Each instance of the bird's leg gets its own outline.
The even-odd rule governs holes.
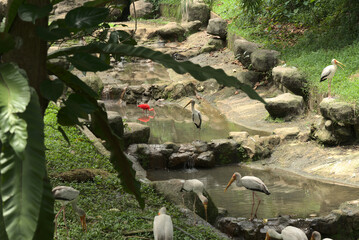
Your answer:
[[[66,221],[65,214],[65,207],[63,210],[63,218],[65,226],[66,231],[67,233],[67,237],[69,235]]]
[[[328,80],[328,98],[331,98],[331,81],[333,79]]]
[[[253,192],[255,196],[256,196],[258,200],[258,204],[255,212],[254,217],[257,218],[257,214],[256,216],[260,203],[261,203],[261,199]]]
[[[254,205],[254,193],[252,190],[252,205],[251,214],[250,221],[254,220],[253,219],[253,215]]]
[[[61,207],[59,211],[56,215],[54,219],[55,225],[55,238],[57,238],[57,218],[61,211],[64,209],[65,205]]]
[[[194,219],[194,224],[196,224],[196,205],[195,207],[196,203],[197,196],[195,196],[194,199],[193,209]]]

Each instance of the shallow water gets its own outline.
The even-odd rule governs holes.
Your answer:
[[[257,214],[258,218],[269,218],[276,217],[280,215],[290,215],[294,217],[308,217],[312,214],[323,216],[338,208],[341,203],[359,198],[359,189],[355,188],[324,183],[319,181],[309,179],[281,171],[269,170],[256,170],[243,166],[232,165],[210,169],[194,171],[185,170],[177,171],[148,171],[148,178],[151,180],[164,180],[174,178],[189,179],[196,178],[202,181],[217,207],[225,208],[229,212],[229,216],[236,217],[250,217],[252,196],[252,192],[242,187],[240,188],[233,183],[225,193],[224,190],[233,173],[237,171],[243,176],[250,175],[258,177],[265,183],[271,193],[269,196],[258,192],[256,193],[262,200]]]
[[[219,114],[219,112],[214,109],[207,108],[203,113],[203,119],[202,126],[200,130],[196,128],[191,119],[191,114],[190,107],[187,109],[183,109],[183,107],[176,104],[167,104],[163,106],[154,106],[155,110],[155,113],[151,111],[146,114],[139,108],[135,105],[120,106],[114,102],[106,102],[106,109],[119,112],[125,121],[138,122],[149,126],[151,133],[149,143],[163,143],[167,142],[182,143],[189,143],[195,140],[210,141],[214,139],[228,138],[230,131],[248,131],[253,134],[258,134],[262,135],[266,133],[252,131],[239,125],[227,121],[225,117]]]

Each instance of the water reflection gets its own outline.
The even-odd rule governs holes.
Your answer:
[[[151,127],[150,143],[162,143],[166,142],[183,143],[189,143],[195,140],[210,141],[213,139],[227,138],[230,131],[247,131],[245,128],[227,121],[225,117],[214,110],[208,110],[204,111],[203,121],[201,130],[197,129],[192,122],[191,117],[191,112],[187,109],[183,109],[183,107],[176,104],[169,104],[162,106],[150,106],[155,108],[156,113],[156,117],[152,118],[143,113],[143,110],[134,105],[129,105],[123,106],[119,105],[114,102],[106,102],[106,109],[119,112],[122,117],[128,121],[139,121]]]
[[[228,210],[230,216],[237,217],[249,217],[251,210],[251,191],[241,188],[232,185],[224,194],[224,190],[233,173],[236,171],[240,172],[242,176],[251,175],[259,177],[267,186],[272,195],[268,196],[260,193],[257,194],[262,200],[260,207],[257,214],[258,218],[269,218],[281,215],[290,215],[294,217],[308,217],[312,214],[316,214],[322,216],[327,214],[332,210],[337,209],[342,202],[359,199],[359,193],[358,189],[344,186],[329,184],[301,177],[296,175],[270,170],[256,170],[243,166],[230,166],[218,167],[214,169],[199,170],[194,173],[188,172],[184,170],[180,171],[148,171],[148,177],[152,180],[163,180],[173,178],[178,178],[187,179],[196,178],[204,182],[206,188],[215,203],[218,207],[222,207]]]

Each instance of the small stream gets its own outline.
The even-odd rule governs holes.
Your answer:
[[[148,171],[148,178],[151,180],[165,180],[173,178],[188,179],[195,178],[201,180],[217,207],[221,207],[227,209],[230,217],[250,217],[252,196],[251,191],[238,187],[234,184],[224,193],[225,188],[233,173],[237,170],[242,176],[249,175],[259,177],[267,186],[272,195],[267,195],[260,193],[256,193],[262,200],[257,214],[258,218],[269,218],[276,217],[280,215],[290,215],[293,217],[323,216],[338,208],[341,203],[359,198],[359,192],[357,188],[325,183],[281,171],[271,170],[262,170],[252,169],[245,166],[232,165],[203,170],[157,171]]]

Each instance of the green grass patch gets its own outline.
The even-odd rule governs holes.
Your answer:
[[[193,235],[198,239],[218,239],[211,228],[200,226],[194,226],[175,206],[164,199],[161,195],[157,194],[153,188],[146,184],[142,184],[141,192],[146,201],[146,205],[145,209],[141,210],[134,196],[127,194],[121,187],[120,182],[107,158],[98,153],[90,141],[75,127],[63,127],[70,141],[71,145],[68,144],[57,129],[56,119],[57,109],[54,105],[50,105],[46,112],[45,119],[45,142],[47,149],[46,153],[49,176],[73,169],[80,168],[96,168],[106,170],[114,174],[106,178],[98,176],[94,181],[81,183],[73,182],[63,182],[55,178],[50,179],[53,186],[64,185],[73,187],[80,191],[80,196],[77,204],[87,212],[87,220],[88,230],[85,234],[81,228],[79,217],[74,213],[70,205],[66,207],[66,216],[70,239],[143,239],[153,239],[153,235],[151,231],[135,234],[126,237],[123,233],[139,230],[152,230],[153,218],[155,217],[162,206],[166,206],[168,214],[171,215],[173,223]],[[66,239],[66,232],[61,214],[59,215],[58,222],[58,239]],[[191,239],[178,230],[174,230],[175,239]],[[55,202],[55,212],[61,208],[61,203]]]

